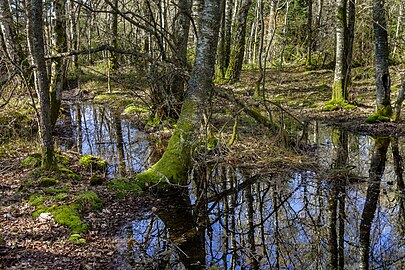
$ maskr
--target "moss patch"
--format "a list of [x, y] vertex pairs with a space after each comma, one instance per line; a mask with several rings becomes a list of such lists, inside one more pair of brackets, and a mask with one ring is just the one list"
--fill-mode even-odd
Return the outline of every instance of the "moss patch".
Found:
[[79, 206], [81, 210], [86, 210], [99, 209], [101, 208], [103, 204], [101, 200], [95, 192], [91, 191], [87, 191], [83, 193], [82, 193], [76, 197], [76, 202], [78, 206]]
[[84, 167], [92, 170], [101, 171], [106, 171], [108, 165], [106, 161], [99, 157], [98, 157], [91, 155], [85, 155], [80, 159], [79, 163], [84, 166]]
[[59, 180], [58, 180], [54, 178], [48, 177], [45, 177], [41, 178], [38, 184], [38, 186], [43, 187], [48, 187], [53, 186], [59, 183]]
[[41, 213], [51, 213], [57, 223], [63, 225], [67, 227], [71, 230], [73, 234], [76, 233], [83, 233], [87, 232], [88, 228], [88, 224], [84, 223], [81, 219], [79, 214], [77, 210], [78, 206], [73, 204], [71, 205], [54, 206], [48, 207], [44, 207], [39, 209], [33, 213], [33, 217], [39, 217]]
[[135, 104], [130, 104], [125, 108], [123, 113], [126, 114], [144, 113], [150, 112], [148, 108], [145, 108]]
[[356, 108], [356, 106], [348, 103], [343, 100], [335, 100], [333, 99], [325, 103], [325, 105], [323, 109], [325, 111], [333, 111], [342, 109], [345, 110], [351, 110]]
[[388, 117], [376, 114], [374, 114], [370, 116], [366, 119], [366, 123], [371, 124], [383, 122], [389, 122], [390, 120], [390, 118]]
[[125, 178], [117, 178], [108, 182], [108, 185], [111, 189], [123, 191], [140, 191], [142, 190], [140, 186], [132, 180]]
[[68, 240], [74, 244], [84, 244], [86, 243], [86, 239], [82, 238], [80, 234], [75, 233], [70, 236]]
[[35, 153], [33, 154], [32, 154], [27, 157], [22, 161], [21, 165], [26, 168], [35, 168], [40, 166], [41, 164], [42, 157], [40, 153]]
[[89, 180], [90, 180], [90, 185], [93, 186], [102, 185], [104, 183], [105, 179], [103, 177], [96, 174], [95, 174], [91, 176]]

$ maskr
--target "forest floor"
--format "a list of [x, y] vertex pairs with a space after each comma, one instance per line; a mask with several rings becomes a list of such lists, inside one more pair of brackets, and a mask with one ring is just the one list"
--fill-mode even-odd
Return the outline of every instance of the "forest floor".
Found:
[[[152, 194], [141, 193], [129, 183], [102, 179], [97, 183], [92, 183], [92, 173], [79, 162], [80, 156], [73, 152], [60, 153], [59, 158], [64, 170], [57, 173], [47, 173], [35, 168], [35, 164], [22, 165], [22, 161], [31, 153], [35, 152], [35, 147], [10, 142], [6, 145], [14, 150], [0, 150], [0, 269], [125, 269], [122, 256], [117, 246], [126, 244], [118, 235], [119, 230], [131, 221], [136, 219], [155, 205]], [[264, 113], [271, 107], [271, 111], [295, 122], [319, 121], [340, 126], [354, 132], [376, 135], [405, 136], [405, 122], [366, 124], [365, 119], [373, 113], [374, 103], [373, 68], [354, 69], [353, 88], [350, 93], [351, 103], [357, 107], [351, 110], [323, 111], [324, 102], [330, 99], [333, 74], [332, 70], [307, 70], [303, 68], [286, 68], [281, 71], [269, 71], [266, 77], [266, 101], [251, 98], [254, 90], [254, 82], [258, 75], [258, 70], [244, 72], [241, 82], [231, 85], [220, 85], [219, 88], [232, 91], [235, 97], [248, 107], [253, 107]], [[280, 146], [282, 134], [275, 140], [273, 135], [263, 139], [266, 132], [256, 122], [241, 117], [238, 141], [221, 154], [224, 162], [238, 166], [274, 170], [282, 168], [286, 170], [299, 169], [314, 165], [312, 158], [305, 164], [305, 152], [291, 152]], [[214, 103], [213, 126], [228, 131], [223, 140], [228, 141], [232, 133], [233, 117], [238, 110], [228, 100], [217, 98]], [[38, 213], [39, 217], [33, 217], [33, 213], [42, 207], [50, 207], [54, 205], [70, 205], [75, 213], [80, 213], [79, 225], [88, 224], [87, 230], [74, 232], [77, 228], [73, 225], [64, 226], [57, 222], [55, 208], [47, 208], [54, 215], [50, 215], [45, 212]], [[393, 69], [393, 87], [392, 100], [396, 99], [399, 86], [399, 77], [400, 69]], [[82, 195], [94, 191], [102, 201], [102, 206], [96, 204], [99, 200]], [[52, 185], [44, 184], [44, 177], [60, 180]]]

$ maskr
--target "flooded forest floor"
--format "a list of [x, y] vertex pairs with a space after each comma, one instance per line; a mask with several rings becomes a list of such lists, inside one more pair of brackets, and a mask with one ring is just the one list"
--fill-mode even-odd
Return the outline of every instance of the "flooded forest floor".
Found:
[[[129, 71], [124, 71], [113, 78], [111, 90], [107, 90], [107, 79], [94, 68], [85, 67], [80, 75], [70, 81], [70, 89], [64, 93], [63, 113], [55, 131], [60, 172], [45, 172], [38, 168], [36, 126], [34, 114], [28, 103], [29, 97], [12, 100], [8, 109], [0, 109], [1, 142], [0, 153], [0, 269], [170, 269], [169, 263], [164, 268], [157, 262], [148, 262], [151, 258], [139, 256], [135, 259], [127, 259], [134, 254], [149, 254], [153, 241], [151, 236], [142, 237], [142, 247], [134, 248], [141, 240], [133, 235], [136, 231], [127, 228], [131, 222], [144, 219], [147, 214], [149, 224], [154, 224], [154, 214], [167, 206], [167, 200], [160, 198], [156, 192], [142, 191], [130, 180], [156, 161], [164, 150], [173, 128], [173, 122], [156, 123], [149, 115], [151, 107], [143, 79]], [[198, 173], [203, 164], [211, 169], [204, 174], [222, 176], [234, 171], [234, 178], [241, 182], [237, 192], [257, 179], [275, 185], [286, 183], [285, 176], [289, 176], [296, 191], [303, 187], [295, 182], [304, 177], [305, 173], [317, 175], [314, 179], [332, 182], [336, 178], [350, 173], [322, 162], [333, 152], [323, 152], [318, 149], [329, 142], [337, 149], [346, 131], [351, 134], [348, 140], [369, 140], [372, 146], [371, 136], [386, 136], [398, 139], [405, 136], [405, 121], [369, 124], [364, 121], [374, 112], [375, 97], [374, 72], [372, 67], [353, 69], [353, 86], [349, 94], [354, 109], [325, 111], [325, 103], [331, 98], [332, 70], [308, 70], [301, 67], [288, 67], [281, 70], [269, 70], [266, 75], [265, 97], [254, 97], [254, 86], [259, 70], [245, 70], [239, 83], [231, 84], [216, 84], [215, 92], [207, 105], [207, 129], [200, 135], [205, 146], [197, 149], [192, 175]], [[216, 206], [210, 204], [217, 200], [219, 209], [226, 211], [230, 205], [218, 201], [235, 191], [225, 184], [224, 191], [209, 191], [210, 210], [215, 212]], [[226, 255], [222, 265], [210, 255], [205, 256], [211, 258], [211, 264], [205, 268], [218, 269], [232, 268], [243, 269], [243, 260], [226, 261]], [[391, 70], [392, 77], [392, 102], [396, 101], [402, 68], [396, 67]], [[278, 253], [276, 260], [268, 254], [254, 260], [265, 269], [276, 262], [287, 266]], [[405, 253], [402, 241], [392, 257], [394, 268], [404, 266]], [[83, 160], [83, 154], [102, 157], [90, 164]], [[365, 176], [356, 171], [356, 176], [350, 176], [351, 182], [363, 181]], [[320, 258], [318, 267], [310, 265], [309, 269], [325, 269], [326, 261]], [[167, 261], [167, 253], [156, 253], [155, 260]], [[288, 269], [303, 269], [305, 264], [291, 259], [296, 266]], [[321, 247], [322, 235], [326, 239], [326, 231], [315, 234]], [[260, 185], [250, 188], [250, 192], [262, 192]], [[270, 130], [273, 124], [278, 127], [277, 132]], [[328, 135], [313, 135], [324, 130]], [[155, 227], [145, 225], [144, 232]], [[326, 202], [330, 187], [326, 187]], [[285, 198], [274, 199], [286, 203]], [[274, 243], [281, 253], [283, 249]], [[104, 159], [108, 165], [102, 165]]]

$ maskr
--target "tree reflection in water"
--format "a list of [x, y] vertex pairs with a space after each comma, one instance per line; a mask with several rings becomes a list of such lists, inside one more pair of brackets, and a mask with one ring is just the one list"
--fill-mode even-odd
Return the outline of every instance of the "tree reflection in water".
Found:
[[[379, 139], [365, 146], [360, 143], [365, 139], [353, 136], [344, 131], [338, 131], [331, 142], [329, 152], [332, 170], [326, 175], [309, 171], [287, 175], [249, 175], [233, 167], [214, 166], [199, 169], [199, 174], [209, 186], [179, 191], [168, 199], [160, 198], [155, 211], [143, 220], [133, 222], [131, 239], [133, 255], [134, 269], [226, 269], [359, 269], [365, 265], [365, 257], [367, 252], [370, 269], [403, 269], [405, 252], [402, 217], [403, 205], [403, 181], [401, 177], [396, 177], [396, 187], [389, 184], [395, 166], [389, 165], [388, 172], [382, 176], [389, 140]], [[365, 159], [364, 155], [369, 155], [370, 164], [369, 179], [358, 175], [359, 170], [352, 165], [361, 159]], [[393, 150], [394, 160], [399, 158], [401, 150]], [[364, 153], [352, 153], [360, 150]]]

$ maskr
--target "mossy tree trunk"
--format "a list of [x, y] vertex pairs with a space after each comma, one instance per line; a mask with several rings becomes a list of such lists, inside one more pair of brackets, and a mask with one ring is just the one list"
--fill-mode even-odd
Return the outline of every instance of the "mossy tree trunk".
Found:
[[389, 65], [389, 58], [388, 37], [386, 20], [385, 15], [385, 0], [373, 0], [373, 22], [375, 41], [375, 62], [376, 68], [375, 72], [376, 86], [376, 115], [387, 117], [391, 117], [392, 109], [390, 100], [391, 86], [391, 81], [389, 71], [388, 69]]
[[[65, 58], [61, 57], [54, 60], [51, 68], [52, 72], [51, 76], [50, 93], [50, 103], [51, 123], [52, 129], [55, 127], [59, 114], [61, 103], [62, 96], [62, 92], [66, 85], [66, 80], [67, 64]], [[53, 34], [53, 52], [56, 54], [66, 52], [68, 48], [67, 47], [66, 20], [66, 9], [64, 0], [54, 0], [54, 5]]]
[[233, 43], [231, 47], [231, 53], [229, 63], [226, 74], [226, 78], [231, 82], [239, 81], [243, 63], [244, 57], [246, 38], [247, 19], [249, 10], [253, 0], [244, 0], [240, 8], [237, 16], [237, 20], [234, 34]]
[[221, 0], [205, 0], [200, 25], [200, 33], [197, 45], [196, 57], [193, 69], [177, 126], [161, 159], [148, 170], [137, 177], [140, 183], [145, 185], [169, 182], [176, 184], [184, 184], [187, 180], [188, 170], [191, 164], [192, 154], [197, 141], [198, 135], [203, 113], [204, 104], [209, 92], [212, 88], [212, 78], [214, 73], [214, 69], [220, 17], [220, 4]]
[[35, 82], [35, 88], [39, 99], [40, 111], [39, 110], [40, 118], [40, 135], [42, 147], [42, 167], [46, 169], [52, 169], [55, 165], [53, 142], [51, 131], [50, 94], [50, 88], [44, 55], [43, 24], [42, 13], [43, 15], [43, 4], [42, 0], [31, 0], [26, 1], [27, 9], [27, 36], [32, 64], [35, 68], [34, 70]]

